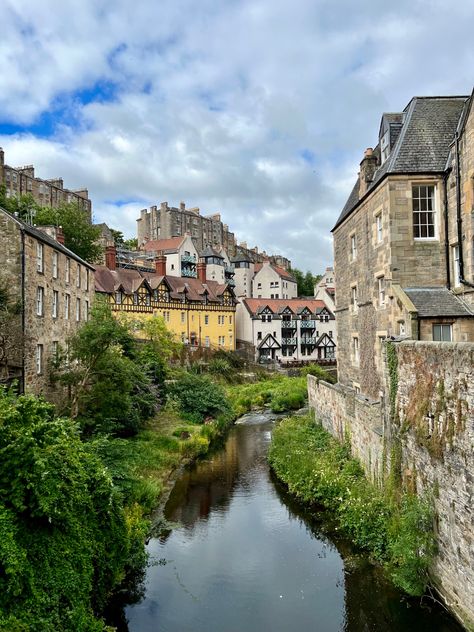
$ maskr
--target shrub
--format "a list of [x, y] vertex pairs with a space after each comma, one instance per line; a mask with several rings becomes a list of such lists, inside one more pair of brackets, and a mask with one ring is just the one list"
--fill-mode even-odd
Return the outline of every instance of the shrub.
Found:
[[306, 377], [307, 375], [311, 375], [316, 377], [319, 379], [326, 381], [330, 383], [335, 383], [335, 379], [332, 374], [320, 366], [316, 364], [311, 364], [301, 368], [300, 373], [301, 376]]
[[215, 417], [221, 414], [230, 415], [231, 411], [230, 406], [224, 391], [221, 387], [213, 382], [209, 377], [201, 375], [196, 375], [189, 373], [184, 373], [175, 382], [169, 385], [168, 390], [168, 395], [179, 403], [180, 410], [186, 418], [192, 421], [200, 423], [204, 421], [206, 417]]

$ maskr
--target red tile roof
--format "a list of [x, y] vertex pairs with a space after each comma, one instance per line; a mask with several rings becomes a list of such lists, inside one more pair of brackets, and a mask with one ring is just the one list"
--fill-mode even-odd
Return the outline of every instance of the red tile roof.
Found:
[[[271, 268], [282, 278], [296, 283], [296, 279], [286, 270], [282, 267], [271, 264], [269, 264], [270, 269]], [[254, 267], [255, 274], [257, 274], [262, 268], [264, 264], [262, 263], [256, 263]]]
[[152, 251], [157, 251], [169, 252], [178, 250], [185, 238], [185, 236], [176, 236], [178, 237], [167, 238], [169, 239], [152, 240], [148, 241], [143, 245], [143, 249], [147, 252]]

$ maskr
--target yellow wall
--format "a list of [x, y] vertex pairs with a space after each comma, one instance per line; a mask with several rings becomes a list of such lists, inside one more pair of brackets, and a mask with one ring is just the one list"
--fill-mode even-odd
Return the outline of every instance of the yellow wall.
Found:
[[214, 349], [221, 348], [227, 350], [235, 350], [236, 340], [235, 305], [222, 305], [214, 304], [206, 305], [198, 303], [164, 302], [153, 303], [149, 306], [141, 305], [133, 305], [131, 301], [124, 301], [121, 305], [117, 305], [113, 296], [109, 295], [109, 301], [114, 313], [120, 313], [123, 319], [143, 322], [157, 315], [163, 317], [167, 326], [176, 336], [179, 341], [187, 339], [190, 343], [195, 339], [195, 344], [204, 347], [208, 346]]

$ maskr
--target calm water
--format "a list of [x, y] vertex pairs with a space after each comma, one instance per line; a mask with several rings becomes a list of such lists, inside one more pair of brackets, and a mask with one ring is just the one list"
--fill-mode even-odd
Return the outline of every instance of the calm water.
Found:
[[179, 478], [165, 509], [166, 519], [179, 524], [167, 537], [149, 541], [149, 551], [155, 563], [147, 571], [144, 600], [125, 610], [129, 632], [334, 632], [338, 631], [357, 632], [375, 631], [458, 632], [462, 629], [442, 611], [422, 608], [417, 600], [408, 602], [381, 578], [362, 556], [354, 556], [344, 541], [333, 542], [323, 533], [324, 526], [291, 501], [280, 485], [272, 479], [266, 460], [273, 424], [249, 421], [233, 429], [223, 449]]

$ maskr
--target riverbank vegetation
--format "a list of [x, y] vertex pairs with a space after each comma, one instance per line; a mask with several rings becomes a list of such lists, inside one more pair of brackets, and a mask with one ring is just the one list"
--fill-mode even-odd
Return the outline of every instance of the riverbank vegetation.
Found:
[[337, 520], [339, 530], [353, 541], [355, 545], [369, 552], [375, 561], [383, 565], [396, 585], [411, 595], [422, 595], [428, 583], [428, 569], [435, 551], [432, 510], [430, 501], [388, 486], [384, 489], [378, 489], [367, 480], [359, 463], [351, 457], [349, 446], [338, 442], [309, 416], [285, 419], [275, 429], [269, 456], [270, 463], [277, 476], [287, 485], [290, 492], [306, 503], [325, 507], [333, 513]]

